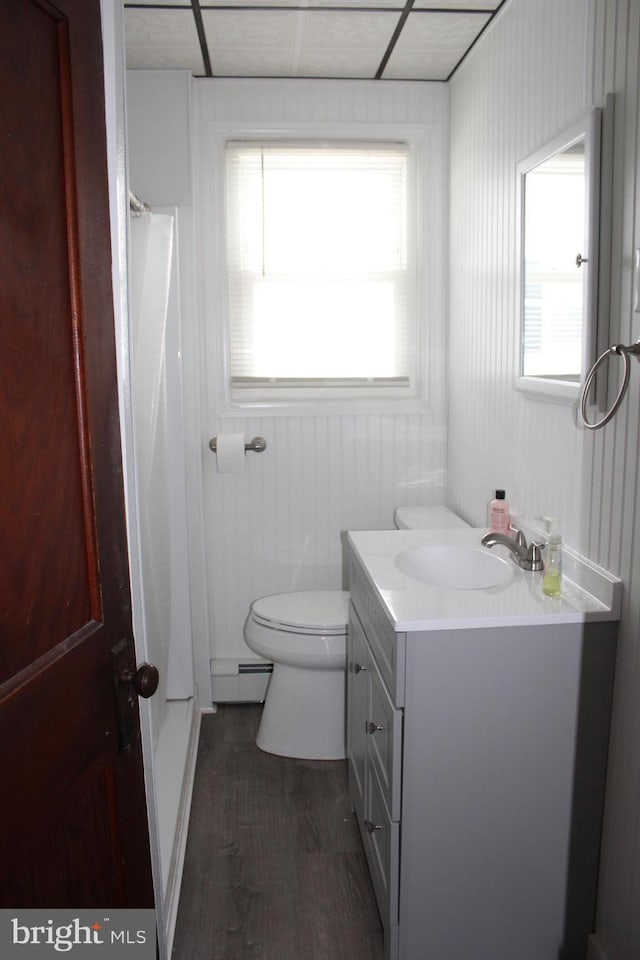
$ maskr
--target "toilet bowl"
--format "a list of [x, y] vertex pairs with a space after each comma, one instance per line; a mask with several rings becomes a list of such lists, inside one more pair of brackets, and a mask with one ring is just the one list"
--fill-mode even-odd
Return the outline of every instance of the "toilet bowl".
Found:
[[262, 598], [253, 602], [245, 626], [245, 639], [248, 646], [261, 657], [273, 663], [273, 671], [267, 691], [256, 743], [263, 751], [281, 756], [309, 759], [344, 759], [345, 753], [346, 643], [349, 593], [342, 591], [313, 591], [282, 594]]

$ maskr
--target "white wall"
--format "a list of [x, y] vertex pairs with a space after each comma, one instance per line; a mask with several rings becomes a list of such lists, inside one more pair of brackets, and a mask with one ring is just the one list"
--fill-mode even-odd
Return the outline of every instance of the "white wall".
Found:
[[449, 334], [450, 499], [470, 521], [485, 523], [486, 505], [496, 487], [505, 488], [513, 510], [530, 517], [538, 512], [561, 517], [567, 540], [578, 548], [582, 508], [579, 485], [567, 482], [567, 465], [578, 473], [584, 438], [575, 427], [572, 408], [528, 399], [514, 391], [517, 328], [516, 251], [516, 163], [575, 118], [585, 107], [585, 44], [588, 4], [581, 0], [539, 0], [533, 4], [514, 0], [498, 19], [452, 82], [450, 323]]
[[515, 163], [610, 91], [616, 94], [613, 259], [611, 342], [632, 343], [640, 334], [640, 318], [631, 308], [631, 261], [638, 237], [640, 2], [627, 0], [510, 0], [451, 83], [451, 287], [449, 341], [449, 502], [473, 523], [484, 523], [486, 503], [495, 487], [506, 487], [514, 509], [523, 516], [550, 514], [562, 517], [566, 541], [624, 579], [626, 591], [619, 641], [618, 664], [598, 908], [597, 937], [609, 960], [637, 960], [640, 951], [640, 547], [636, 521], [640, 511], [638, 457], [640, 369], [634, 362], [629, 395], [613, 423], [594, 435], [577, 427], [573, 408], [529, 399], [514, 391], [517, 313], [515, 271]]
[[206, 253], [212, 248], [206, 229], [219, 211], [206, 206], [208, 167], [200, 171], [201, 308], [206, 388], [203, 447], [220, 432], [243, 432], [246, 438], [263, 435], [269, 445], [263, 454], [248, 454], [242, 474], [218, 475], [215, 455], [204, 453], [204, 495], [207, 538], [212, 656], [227, 658], [253, 656], [243, 642], [243, 626], [252, 599], [273, 593], [309, 589], [340, 589], [344, 583], [342, 532], [352, 529], [393, 527], [393, 508], [400, 503], [441, 503], [446, 489], [445, 464], [443, 297], [445, 257], [441, 240], [446, 203], [446, 145], [448, 129], [448, 93], [443, 85], [328, 81], [197, 81], [198, 109], [197, 133], [205, 149], [209, 124], [235, 122], [258, 125], [297, 122], [308, 128], [314, 124], [338, 124], [346, 136], [368, 124], [415, 125], [433, 128], [442, 142], [442, 150], [433, 149], [431, 175], [441, 186], [430, 212], [437, 226], [430, 234], [433, 287], [442, 289], [429, 320], [432, 379], [428, 404], [418, 412], [345, 413], [240, 417], [225, 415], [221, 408], [214, 355], [215, 291], [206, 281], [216, 265]]

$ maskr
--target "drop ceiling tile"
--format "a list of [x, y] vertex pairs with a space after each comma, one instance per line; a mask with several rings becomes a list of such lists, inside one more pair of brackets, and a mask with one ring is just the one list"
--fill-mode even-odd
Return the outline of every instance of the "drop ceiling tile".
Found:
[[411, 12], [383, 73], [384, 79], [446, 80], [482, 29], [491, 18], [491, 14], [473, 13]]
[[406, 0], [201, 0], [200, 5], [203, 12], [218, 7], [235, 7], [240, 8], [247, 7], [266, 6], [270, 8], [283, 8], [290, 7], [303, 8], [307, 7], [346, 8], [351, 8], [355, 9], [362, 8], [376, 12], [391, 9], [402, 9], [405, 5]]
[[254, 49], [288, 47], [295, 42], [297, 18], [297, 12], [289, 10], [242, 10], [203, 10], [203, 21], [207, 41], [210, 51], [221, 48]]
[[348, 50], [304, 50], [299, 54], [296, 76], [301, 77], [318, 77], [322, 79], [327, 78], [333, 80], [373, 80], [379, 67], [382, 56], [375, 50], [364, 50], [356, 48]]
[[199, 76], [205, 72], [193, 16], [190, 9], [180, 10], [143, 10], [125, 9], [125, 40], [127, 69], [187, 69]]
[[443, 9], [460, 10], [464, 12], [471, 10], [488, 11], [495, 11], [501, 4], [503, 0], [415, 0], [413, 9]]
[[399, 12], [377, 12], [325, 10], [319, 11], [310, 11], [300, 14], [298, 41], [292, 71], [297, 76], [344, 78], [374, 78], [399, 19]]
[[290, 10], [262, 11], [202, 10], [213, 76], [240, 76], [253, 77], [290, 76], [291, 52], [295, 46], [297, 13]]
[[159, 8], [169, 7], [186, 8], [190, 10], [192, 7], [191, 0], [124, 0], [124, 6], [125, 10], [130, 8], [134, 9], [141, 6], [151, 6]]
[[318, 11], [270, 10], [236, 11], [203, 9], [203, 18], [210, 54], [213, 74], [217, 76], [363, 77], [372, 78], [375, 74], [400, 15], [395, 12]]
[[337, 50], [303, 50], [298, 53], [296, 72], [296, 77], [342, 79], [374, 79], [384, 52], [376, 49], [365, 49], [356, 47]]
[[301, 28], [300, 46], [304, 48], [333, 48], [337, 49], [365, 47], [379, 51], [381, 58], [386, 49], [399, 19], [399, 12], [364, 12], [328, 10], [326, 11], [310, 11], [300, 14]]
[[298, 57], [295, 72], [292, 66], [292, 54], [290, 48], [276, 48], [268, 50], [238, 50], [232, 47], [228, 49], [219, 48], [211, 54], [214, 75], [220, 77], [315, 77], [343, 79], [373, 79], [380, 60], [373, 51], [351, 50], [318, 52], [313, 50]]
[[290, 50], [286, 48], [257, 49], [237, 49], [232, 47], [227, 49], [221, 48], [210, 48], [210, 53], [213, 75], [217, 77], [289, 77], [289, 66], [291, 59]]

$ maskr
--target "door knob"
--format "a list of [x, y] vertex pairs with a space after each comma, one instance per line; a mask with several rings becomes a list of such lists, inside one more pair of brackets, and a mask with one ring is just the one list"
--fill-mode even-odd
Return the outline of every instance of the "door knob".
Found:
[[123, 637], [110, 651], [111, 673], [115, 696], [119, 752], [125, 752], [130, 748], [135, 738], [138, 727], [138, 697], [149, 698], [157, 691], [159, 680], [159, 671], [153, 664], [142, 663], [136, 670], [131, 640]]
[[138, 695], [146, 699], [152, 696], [156, 692], [159, 682], [159, 672], [156, 666], [152, 664], [144, 663], [135, 671], [128, 669], [121, 672], [119, 679], [122, 684], [132, 684]]

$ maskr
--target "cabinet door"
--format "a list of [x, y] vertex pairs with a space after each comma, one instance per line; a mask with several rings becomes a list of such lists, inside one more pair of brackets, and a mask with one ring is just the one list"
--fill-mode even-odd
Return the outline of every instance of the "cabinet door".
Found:
[[353, 607], [351, 607], [347, 646], [347, 748], [349, 787], [351, 800], [360, 823], [364, 820], [364, 800], [366, 749], [366, 725], [368, 710], [368, 698], [369, 679], [372, 669], [372, 662], [363, 628]]

